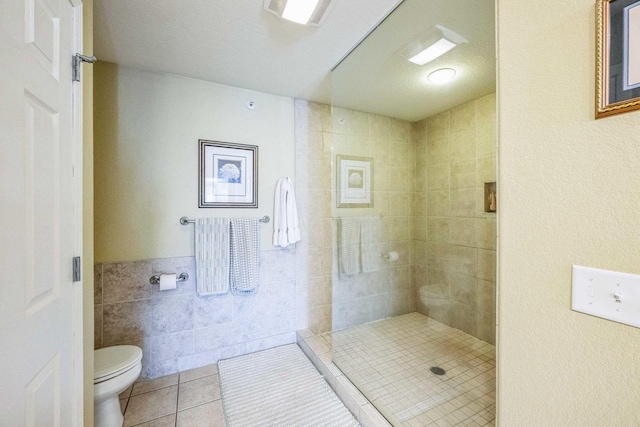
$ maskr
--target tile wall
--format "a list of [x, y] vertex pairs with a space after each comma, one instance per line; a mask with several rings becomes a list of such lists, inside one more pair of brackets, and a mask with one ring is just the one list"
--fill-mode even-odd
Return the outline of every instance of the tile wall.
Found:
[[496, 213], [484, 213], [484, 183], [496, 181], [495, 94], [491, 94], [434, 116], [414, 125], [414, 134], [417, 157], [417, 176], [414, 197], [416, 264], [417, 310], [435, 319], [491, 343], [495, 343]]
[[[210, 364], [222, 359], [283, 344], [295, 342], [295, 331], [305, 324], [297, 322], [295, 263], [295, 250], [261, 251], [260, 286], [257, 294], [237, 296], [229, 294], [221, 296], [199, 297], [195, 291], [195, 262], [193, 257], [187, 257], [100, 264], [95, 265], [95, 348], [123, 344], [137, 345], [143, 349], [143, 365], [142, 378], [153, 378]], [[164, 272], [188, 272], [189, 280], [179, 284], [176, 290], [160, 292], [157, 285], [149, 285], [149, 277]]]
[[[414, 190], [415, 160], [414, 144], [411, 139], [411, 123], [382, 116], [330, 107], [326, 105], [297, 100], [295, 105], [296, 117], [296, 188], [304, 237], [297, 249], [297, 278], [300, 283], [308, 282], [307, 292], [309, 328], [316, 333], [350, 326], [415, 311], [415, 295], [412, 272], [413, 248], [412, 237], [412, 195]], [[380, 216], [379, 252], [397, 251], [401, 256], [397, 262], [389, 263], [381, 256], [378, 271], [342, 278], [338, 270], [337, 222], [333, 218], [343, 216]], [[338, 154], [373, 158], [373, 209], [336, 208], [336, 159]]]

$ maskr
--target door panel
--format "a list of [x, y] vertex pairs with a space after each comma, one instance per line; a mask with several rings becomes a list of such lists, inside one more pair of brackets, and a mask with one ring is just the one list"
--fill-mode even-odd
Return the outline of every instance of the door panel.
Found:
[[73, 175], [74, 153], [79, 142], [74, 140], [73, 101], [73, 84], [71, 80], [71, 63], [74, 33], [73, 8], [69, 0], [2, 0], [0, 4], [0, 79], [0, 129], [2, 166], [0, 170], [0, 272], [2, 280], [0, 288], [0, 363], [3, 379], [0, 383], [0, 426], [74, 426], [73, 402], [75, 382], [74, 374], [74, 286], [71, 269], [75, 240], [81, 231], [74, 208], [74, 200], [81, 201], [80, 186], [75, 184]]

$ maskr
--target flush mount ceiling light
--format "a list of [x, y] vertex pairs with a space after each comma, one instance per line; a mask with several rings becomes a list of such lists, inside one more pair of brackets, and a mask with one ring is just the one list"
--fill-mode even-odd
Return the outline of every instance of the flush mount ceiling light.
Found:
[[317, 26], [321, 25], [329, 14], [334, 2], [333, 0], [264, 0], [264, 9], [286, 20], [294, 22], [299, 24]]
[[468, 41], [456, 33], [444, 27], [437, 25], [429, 30], [420, 39], [420, 41], [413, 43], [405, 49], [404, 56], [410, 61], [419, 65], [424, 65], [443, 55], [460, 44]]
[[433, 83], [439, 85], [444, 84], [450, 81], [455, 77], [456, 73], [455, 69], [449, 68], [442, 68], [444, 69], [439, 69], [430, 73], [427, 77], [428, 80]]

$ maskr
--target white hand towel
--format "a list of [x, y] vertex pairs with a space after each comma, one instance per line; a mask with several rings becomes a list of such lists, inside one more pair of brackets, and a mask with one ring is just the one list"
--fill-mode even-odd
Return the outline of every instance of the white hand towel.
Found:
[[274, 228], [273, 239], [273, 245], [285, 248], [301, 240], [301, 239], [295, 195], [293, 185], [289, 177], [285, 177], [278, 180], [276, 186], [274, 202], [274, 219], [273, 224]]
[[339, 224], [339, 254], [341, 273], [348, 276], [360, 274], [360, 249], [361, 227], [359, 218], [341, 218]]
[[260, 257], [259, 248], [259, 224], [257, 218], [232, 218], [230, 226], [230, 285], [232, 293], [237, 294], [249, 294], [255, 292], [259, 284], [259, 261]]

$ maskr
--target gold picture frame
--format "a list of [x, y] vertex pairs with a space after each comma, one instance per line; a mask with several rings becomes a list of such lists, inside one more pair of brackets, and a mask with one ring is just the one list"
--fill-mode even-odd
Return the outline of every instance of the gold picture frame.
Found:
[[597, 48], [596, 67], [596, 110], [595, 117], [600, 118], [640, 109], [640, 82], [636, 79], [640, 68], [640, 54], [638, 48], [638, 30], [640, 23], [640, 0], [597, 0], [597, 19], [596, 44]]

